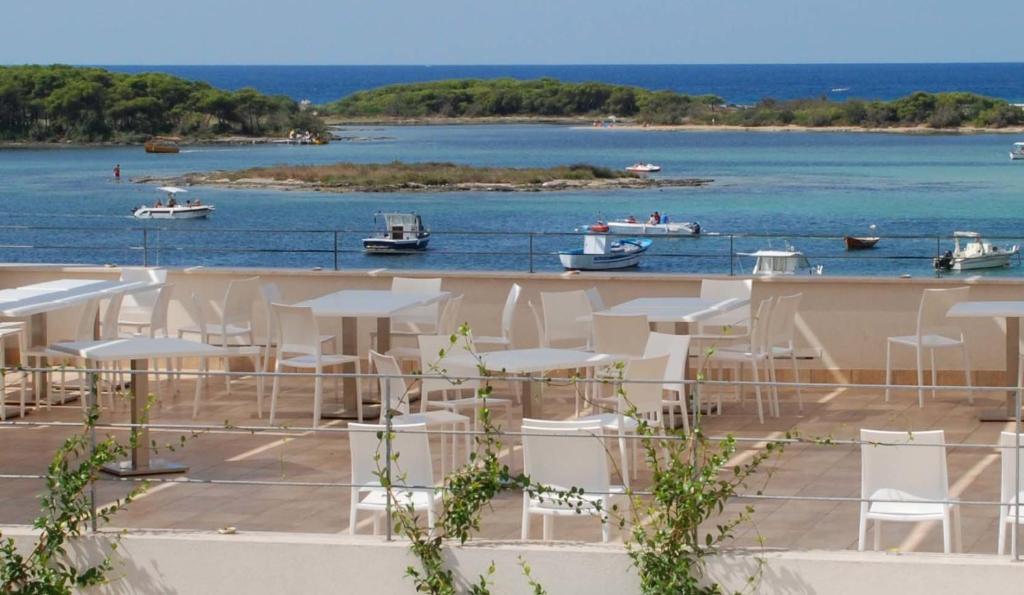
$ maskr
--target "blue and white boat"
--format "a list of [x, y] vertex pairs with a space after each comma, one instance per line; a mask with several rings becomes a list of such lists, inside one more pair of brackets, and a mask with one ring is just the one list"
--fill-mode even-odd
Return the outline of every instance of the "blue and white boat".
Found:
[[378, 213], [374, 218], [376, 223], [379, 215], [383, 221], [384, 227], [383, 231], [376, 235], [362, 240], [364, 251], [371, 254], [399, 254], [426, 250], [430, 237], [430, 232], [424, 228], [421, 217], [415, 213]]
[[580, 249], [563, 251], [558, 252], [562, 266], [569, 270], [609, 270], [633, 267], [638, 265], [643, 254], [652, 244], [654, 240], [646, 239], [629, 238], [611, 241], [608, 236], [588, 234], [584, 238], [584, 247]]

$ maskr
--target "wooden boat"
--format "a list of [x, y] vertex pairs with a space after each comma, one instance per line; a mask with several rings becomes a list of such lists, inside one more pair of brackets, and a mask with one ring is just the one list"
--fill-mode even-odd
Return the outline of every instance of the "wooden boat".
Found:
[[585, 236], [584, 241], [584, 247], [580, 249], [559, 251], [559, 258], [563, 267], [569, 270], [608, 270], [628, 268], [637, 266], [643, 253], [651, 246], [653, 240], [631, 238], [610, 242], [608, 236], [594, 234]]
[[879, 241], [881, 237], [849, 236], [844, 236], [844, 242], [847, 250], [862, 250], [874, 248]]
[[173, 140], [167, 139], [154, 138], [146, 142], [144, 146], [146, 153], [163, 154], [175, 154], [180, 152], [180, 148], [178, 146]]

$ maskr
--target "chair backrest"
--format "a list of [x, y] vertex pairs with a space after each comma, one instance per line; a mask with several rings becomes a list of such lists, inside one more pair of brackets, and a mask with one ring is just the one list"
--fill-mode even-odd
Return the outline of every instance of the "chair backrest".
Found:
[[766, 340], [770, 346], [794, 347], [796, 317], [802, 297], [802, 293], [776, 298], [769, 320]]
[[[126, 282], [165, 283], [167, 276], [167, 270], [159, 268], [124, 268], [121, 270], [120, 281]], [[123, 305], [127, 308], [152, 308], [159, 297], [156, 291], [148, 291], [129, 294], [124, 296]]]
[[442, 309], [438, 324], [437, 334], [450, 334], [455, 333], [459, 325], [459, 318], [464, 297], [463, 295], [457, 295], [446, 300]]
[[[418, 335], [421, 373], [427, 376], [443, 375], [445, 378], [421, 378], [421, 398], [426, 398], [429, 393], [442, 390], [474, 389], [474, 393], [480, 386], [480, 380], [459, 380], [459, 378], [480, 376], [476, 366], [452, 363], [452, 358], [473, 354], [472, 345], [466, 346], [467, 338], [458, 337], [456, 343], [452, 345], [450, 333], [441, 335]], [[443, 350], [444, 356], [440, 355]]]
[[319, 328], [312, 308], [307, 307], [272, 304], [277, 324], [276, 336], [278, 337], [278, 347], [279, 353], [294, 353], [317, 356], [321, 356], [321, 345]]
[[646, 315], [623, 315], [594, 313], [593, 318], [593, 347], [596, 352], [637, 357], [642, 357], [645, 350], [650, 332], [650, 326]]
[[751, 336], [750, 345], [753, 353], [764, 353], [767, 351], [769, 328], [771, 314], [774, 304], [775, 298], [765, 298], [759, 302], [755, 317], [751, 322]]
[[[416, 329], [421, 328], [416, 325], [423, 325], [421, 329], [431, 332], [435, 332], [439, 322], [440, 310], [440, 302], [435, 302], [427, 305], [408, 308], [392, 317], [392, 322], [411, 325]], [[435, 293], [442, 291], [442, 278], [416, 278], [394, 277], [392, 281], [391, 291], [403, 293]]]
[[577, 321], [579, 317], [590, 315], [593, 311], [591, 304], [585, 292], [580, 290], [561, 292], [540, 292], [542, 308], [541, 314], [543, 321], [543, 338], [541, 345], [547, 347], [554, 347], [560, 344], [569, 344], [576, 347], [589, 344], [590, 340], [590, 323]]
[[584, 291], [593, 312], [601, 312], [607, 309], [604, 301], [597, 287], [592, 287]]
[[659, 356], [668, 356], [665, 371], [665, 380], [663, 390], [682, 391], [683, 387], [681, 382], [685, 380], [685, 371], [691, 338], [687, 335], [677, 335], [665, 333], [651, 332], [648, 337], [648, 341], [643, 354], [644, 359]]
[[265, 326], [264, 330], [267, 341], [267, 345], [273, 345], [276, 341], [276, 319], [271, 304], [278, 303], [284, 303], [282, 292], [277, 284], [272, 282], [268, 282], [260, 285], [260, 292], [263, 302], [265, 314]]
[[74, 336], [74, 341], [89, 341], [94, 340], [95, 336], [96, 323], [100, 304], [99, 299], [94, 299], [86, 302], [83, 306], [80, 312]]
[[962, 336], [961, 327], [953, 320], [947, 317], [948, 311], [954, 304], [967, 301], [969, 297], [969, 286], [949, 289], [924, 289], [918, 313], [917, 330], [918, 336], [932, 334], [958, 337]]
[[191, 295], [191, 313], [199, 331], [201, 343], [208, 343], [209, 337], [206, 317], [204, 312], [201, 298], [194, 292]]
[[[434, 486], [434, 481], [429, 442], [425, 424], [392, 424], [391, 451], [392, 455], [391, 470], [391, 480], [394, 486]], [[379, 473], [388, 466], [384, 436], [387, 429], [385, 425], [373, 424], [349, 423], [347, 427], [349, 431], [352, 477], [352, 485], [380, 486]]]
[[124, 294], [115, 294], [106, 300], [106, 306], [100, 320], [100, 338], [106, 340], [119, 338], [119, 327], [118, 320], [123, 302]]
[[152, 309], [149, 328], [150, 337], [169, 337], [168, 316], [169, 307], [174, 285], [166, 284], [160, 289]]
[[608, 493], [610, 486], [610, 481], [606, 449], [601, 438], [601, 426], [592, 421], [558, 421], [536, 420], [525, 418], [522, 424], [522, 442], [524, 462], [524, 472], [533, 482], [557, 488], [582, 488], [585, 492], [598, 493]]
[[501, 326], [501, 337], [506, 339], [512, 344], [515, 314], [518, 303], [522, 293], [522, 287], [515, 282], [510, 289], [502, 311]]
[[869, 498], [880, 490], [896, 490], [923, 500], [949, 500], [944, 430], [905, 432], [860, 429], [862, 463], [861, 484], [861, 498]]
[[662, 409], [662, 393], [664, 385], [648, 381], [659, 381], [664, 379], [667, 365], [670, 358], [668, 354], [649, 358], [630, 360], [625, 367], [621, 387], [624, 397], [620, 394], [620, 399], [619, 412], [624, 413], [631, 407], [635, 408], [638, 415], [659, 414]]
[[[753, 280], [727, 280], [705, 279], [701, 281], [700, 295], [701, 299], [720, 301], [733, 298], [751, 300]], [[701, 326], [706, 327], [738, 326], [745, 326], [750, 324], [751, 308], [749, 304], [739, 308], [711, 317], [701, 321]]]
[[[1012, 503], [1016, 502], [1017, 487], [1015, 478], [1016, 454], [1014, 448], [1017, 435], [1013, 432], [1001, 432], [999, 441], [1001, 457], [1001, 479], [1000, 502], [1005, 503]], [[1021, 479], [1021, 491], [1024, 491], [1024, 453], [1021, 452], [1019, 472]], [[1017, 445], [1018, 449], [1024, 445], [1024, 434], [1021, 440]]]
[[226, 293], [223, 306], [222, 319], [224, 325], [234, 325], [239, 327], [253, 329], [253, 308], [257, 300], [261, 298], [260, 277], [252, 277], [247, 279], [233, 280], [229, 283]]
[[[370, 363], [377, 372], [382, 405], [394, 410], [399, 411], [401, 415], [408, 415], [410, 411], [410, 405], [408, 395], [408, 387], [404, 378], [398, 377], [402, 375], [402, 371], [396, 359], [392, 356], [386, 355], [370, 350], [369, 355]], [[385, 376], [396, 376], [391, 378]]]

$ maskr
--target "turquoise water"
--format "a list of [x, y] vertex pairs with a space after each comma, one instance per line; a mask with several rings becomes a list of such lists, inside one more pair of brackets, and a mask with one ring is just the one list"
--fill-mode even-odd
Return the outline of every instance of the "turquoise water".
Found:
[[[735, 132], [658, 132], [543, 126], [420, 126], [347, 128], [341, 133], [376, 140], [334, 143], [323, 147], [269, 146], [188, 148], [179, 155], [147, 155], [138, 147], [0, 150], [0, 212], [7, 227], [0, 229], [0, 258], [6, 261], [124, 263], [227, 265], [333, 267], [335, 235], [340, 249], [339, 267], [528, 268], [530, 238], [520, 232], [568, 232], [598, 217], [645, 216], [656, 209], [678, 220], [699, 220], [706, 231], [723, 234], [771, 234], [778, 239], [732, 237], [734, 251], [783, 246], [787, 238], [830, 274], [931, 275], [930, 257], [951, 242], [934, 238], [964, 228], [1006, 238], [1000, 244], [1024, 244], [1024, 162], [1010, 163], [1006, 154], [1015, 137], [1006, 135], [925, 135]], [[440, 160], [479, 165], [541, 166], [585, 162], [619, 168], [641, 159], [662, 164], [664, 176], [714, 178], [709, 187], [606, 192], [362, 194], [196, 189], [192, 193], [218, 208], [210, 220], [153, 223], [130, 218], [130, 207], [156, 199], [152, 186], [112, 181], [111, 168], [119, 162], [126, 178], [282, 163], [375, 162], [395, 160]], [[658, 240], [640, 268], [649, 271], [723, 272], [747, 270], [753, 263], [730, 259], [730, 237], [713, 235], [696, 239]], [[363, 256], [358, 243], [377, 210], [411, 210], [421, 213], [435, 235], [427, 254], [395, 257]], [[536, 270], [558, 270], [557, 257], [544, 253], [579, 245], [579, 237], [535, 236], [533, 265]], [[865, 234], [872, 223], [885, 238], [875, 251], [846, 254], [838, 237], [847, 233]], [[1021, 275], [1020, 266], [984, 274]], [[47, 230], [11, 228], [19, 225], [55, 227]], [[933, 236], [919, 241], [890, 236]], [[148, 250], [143, 255], [143, 227]]]

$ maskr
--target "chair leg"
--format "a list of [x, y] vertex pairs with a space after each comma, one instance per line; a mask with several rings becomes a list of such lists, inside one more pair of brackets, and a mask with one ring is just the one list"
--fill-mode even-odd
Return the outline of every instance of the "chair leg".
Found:
[[279, 391], [280, 378], [279, 374], [281, 370], [279, 363], [275, 363], [274, 374], [275, 374], [272, 381], [272, 389], [269, 418], [269, 425], [274, 425], [276, 409]]
[[997, 555], [1004, 555], [1005, 551], [1005, 545], [1007, 530], [1007, 506], [1001, 505], [1000, 504], [999, 509], [998, 523], [997, 528], [998, 532], [997, 547]]
[[948, 554], [952, 553], [952, 523], [953, 525], [952, 513], [950, 507], [946, 507], [944, 517], [942, 522], [943, 526], [943, 543], [944, 553]]
[[974, 395], [971, 374], [971, 366], [969, 357], [966, 346], [966, 342], [962, 342], [961, 347], [963, 364], [965, 376], [965, 384], [967, 388], [968, 396], [968, 400], [970, 404], [974, 404]]
[[867, 509], [866, 503], [862, 503], [859, 520], [858, 547], [857, 546], [858, 551], [864, 551], [866, 543], [867, 519], [866, 515]]
[[770, 409], [773, 416], [779, 417], [780, 415], [778, 399], [777, 372], [775, 358], [770, 354], [766, 362], [768, 370], [767, 371], [771, 384], [769, 392]]
[[349, 531], [350, 535], [355, 535], [357, 529], [358, 511], [357, 506], [359, 494], [357, 488], [352, 488], [350, 491], [350, 511], [349, 518], [350, 526]]
[[882, 522], [879, 520], [875, 520], [874, 525], [874, 539], [873, 550], [877, 551], [881, 548], [881, 544]]
[[937, 371], [935, 361], [935, 348], [929, 350], [931, 373], [932, 397], [934, 399], [936, 398], [937, 392], [936, 388], [938, 383], [937, 380]]
[[887, 341], [886, 354], [886, 361], [885, 382], [886, 386], [885, 391], [885, 402], [889, 402], [891, 394], [891, 389], [889, 388], [892, 383], [892, 362], [891, 355], [892, 341]]
[[[256, 379], [257, 407], [257, 414], [258, 418], [262, 418], [263, 388], [263, 383], [262, 376], [257, 375]], [[261, 368], [258, 356], [253, 355], [251, 362], [252, 361], [254, 371], [258, 373]]]
[[[356, 379], [356, 393], [355, 398], [357, 410], [357, 416], [360, 423], [364, 420], [363, 411], [363, 404], [362, 400], [363, 396], [361, 365], [357, 358], [355, 365]], [[337, 382], [337, 377], [335, 377], [335, 382]], [[442, 438], [442, 445], [443, 443], [443, 436]]]
[[553, 523], [554, 517], [550, 515], [543, 515], [543, 538], [545, 541], [549, 541], [553, 539]]
[[317, 428], [321, 414], [323, 384], [322, 369], [318, 366], [315, 371], [314, 400], [313, 420], [312, 427]]
[[757, 404], [759, 423], [764, 424], [764, 417], [761, 393], [761, 389], [758, 371], [758, 367], [756, 361], [751, 360], [752, 378], [754, 383], [755, 395]]
[[521, 527], [521, 540], [525, 541], [529, 539], [530, 527], [529, 502], [529, 494], [524, 491], [523, 495], [523, 499], [521, 519], [522, 526]]
[[923, 408], [923, 393], [924, 395], [923, 386], [924, 379], [923, 376], [923, 354], [921, 345], [915, 345], [917, 380], [918, 390], [919, 408]]
[[793, 373], [794, 382], [797, 384], [796, 389], [796, 394], [798, 402], [798, 408], [801, 413], [803, 410], [802, 394], [800, 384], [800, 377], [797, 359], [795, 355], [795, 349], [791, 350], [790, 357]]
[[206, 374], [208, 366], [208, 362], [207, 358], [200, 358], [199, 365], [199, 372], [200, 376], [196, 379], [197, 386], [194, 395], [193, 410], [192, 415], [193, 419], [197, 418], [200, 406], [202, 395], [202, 391], [201, 389], [202, 385], [201, 378]]
[[621, 470], [624, 485], [628, 489], [631, 485], [631, 479], [628, 448], [623, 434], [621, 428], [618, 436], [620, 456]]

